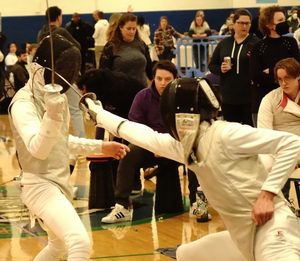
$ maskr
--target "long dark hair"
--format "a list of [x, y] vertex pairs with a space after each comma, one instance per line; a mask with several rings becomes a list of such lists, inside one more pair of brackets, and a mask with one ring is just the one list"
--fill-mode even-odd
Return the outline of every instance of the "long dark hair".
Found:
[[[120, 49], [120, 45], [124, 42], [122, 34], [120, 28], [124, 26], [127, 22], [136, 22], [137, 24], [137, 18], [134, 14], [130, 13], [123, 13], [118, 22], [118, 25], [112, 38], [111, 41], [112, 42], [114, 46], [114, 50], [118, 50]], [[137, 30], [134, 38], [140, 40]]]

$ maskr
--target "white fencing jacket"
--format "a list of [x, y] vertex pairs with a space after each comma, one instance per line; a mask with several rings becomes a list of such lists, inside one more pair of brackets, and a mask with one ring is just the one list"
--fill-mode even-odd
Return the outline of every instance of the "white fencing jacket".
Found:
[[[247, 260], [254, 260], [254, 246], [256, 227], [251, 218], [252, 208], [261, 190], [269, 191], [278, 195], [274, 197], [275, 209], [286, 204], [281, 193], [281, 189], [294, 169], [300, 150], [300, 138], [292, 134], [265, 129], [258, 129], [236, 123], [230, 123], [222, 121], [216, 121], [211, 125], [205, 121], [200, 124], [200, 134], [197, 140], [196, 156], [199, 163], [187, 166], [194, 171], [211, 205], [221, 216], [233, 240]], [[136, 145], [151, 151], [157, 154], [185, 164], [183, 148], [180, 142], [174, 139], [168, 134], [160, 134], [141, 124], [126, 121], [119, 125], [124, 119], [102, 110], [97, 117], [98, 124], [113, 133], [118, 132], [121, 137]], [[271, 154], [276, 155], [273, 167], [268, 173], [257, 154]]]
[[[62, 94], [65, 99], [64, 117], [64, 121], [57, 121], [50, 119], [45, 111], [43, 96], [44, 98], [44, 93], [43, 89], [44, 83], [43, 76], [43, 70], [39, 69], [32, 79], [32, 74], [26, 85], [17, 92], [11, 102], [9, 112], [11, 126], [16, 145], [18, 158], [22, 171], [22, 184], [34, 184], [48, 182], [52, 183], [60, 188], [63, 193], [70, 199], [72, 199], [72, 189], [69, 183], [70, 172], [69, 169], [69, 152], [78, 155], [84, 155], [92, 153], [101, 153], [102, 149], [102, 141], [80, 138], [69, 135], [69, 120], [70, 118], [68, 104], [66, 96]], [[32, 64], [35, 69], [40, 67], [38, 64]]]

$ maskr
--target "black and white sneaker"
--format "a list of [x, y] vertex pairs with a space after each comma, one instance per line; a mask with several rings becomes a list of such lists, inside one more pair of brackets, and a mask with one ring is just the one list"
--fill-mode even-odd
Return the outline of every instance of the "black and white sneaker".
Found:
[[114, 209], [106, 216], [101, 219], [101, 222], [104, 223], [110, 223], [108, 224], [123, 222], [132, 220], [132, 211], [126, 209], [121, 205], [116, 203]]

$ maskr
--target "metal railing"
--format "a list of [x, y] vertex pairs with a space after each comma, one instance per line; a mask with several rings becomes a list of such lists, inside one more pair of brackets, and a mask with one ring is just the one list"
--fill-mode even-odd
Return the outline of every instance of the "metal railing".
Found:
[[176, 42], [176, 50], [174, 50], [176, 65], [178, 72], [181, 77], [202, 77], [207, 73], [208, 69], [208, 62], [216, 46], [220, 41], [228, 36], [213, 35], [208, 37], [202, 38], [193, 38], [189, 37], [179, 38]]

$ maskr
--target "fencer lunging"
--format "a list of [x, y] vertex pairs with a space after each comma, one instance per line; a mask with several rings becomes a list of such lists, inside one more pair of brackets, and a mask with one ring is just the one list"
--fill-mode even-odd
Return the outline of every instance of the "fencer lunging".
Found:
[[[64, 93], [70, 86], [56, 76], [54, 82], [62, 92], [55, 92], [49, 84], [53, 86], [51, 71], [44, 67], [51, 68], [50, 38], [46, 37], [40, 44], [38, 48], [32, 64], [30, 78], [25, 87], [21, 88], [14, 97], [9, 108], [9, 118], [16, 145], [18, 158], [22, 170], [21, 187], [21, 197], [33, 217], [37, 218], [48, 234], [48, 243], [34, 259], [36, 261], [50, 261], [57, 260], [67, 253], [68, 260], [84, 261], [89, 260], [91, 246], [89, 236], [85, 228], [71, 203], [72, 197], [72, 188], [69, 183], [69, 151], [77, 154], [104, 153], [119, 159], [125, 156], [128, 150], [127, 146], [114, 142], [106, 142], [69, 136], [69, 122], [70, 118], [67, 99]], [[80, 69], [80, 51], [70, 42], [59, 35], [53, 35], [54, 69], [72, 85]]]
[[[96, 118], [98, 125], [106, 129], [110, 132], [152, 152], [185, 164], [196, 173], [200, 183], [212, 207], [219, 213], [225, 224], [227, 231], [206, 236], [196, 241], [180, 246], [177, 251], [177, 260], [182, 261], [198, 260], [203, 261], [228, 260], [232, 261], [251, 260], [261, 261], [278, 260], [300, 260], [300, 222], [290, 209], [282, 194], [281, 189], [294, 169], [300, 152], [300, 138], [292, 134], [265, 129], [258, 129], [236, 123], [215, 120], [220, 106], [220, 100], [216, 91], [203, 79], [177, 79], [167, 86], [161, 97], [161, 113], [170, 134], [160, 134], [143, 125], [128, 121], [104, 110], [89, 98], [85, 99], [86, 105]], [[274, 163], [269, 173], [265, 168], [260, 159], [259, 154], [274, 154]]]

